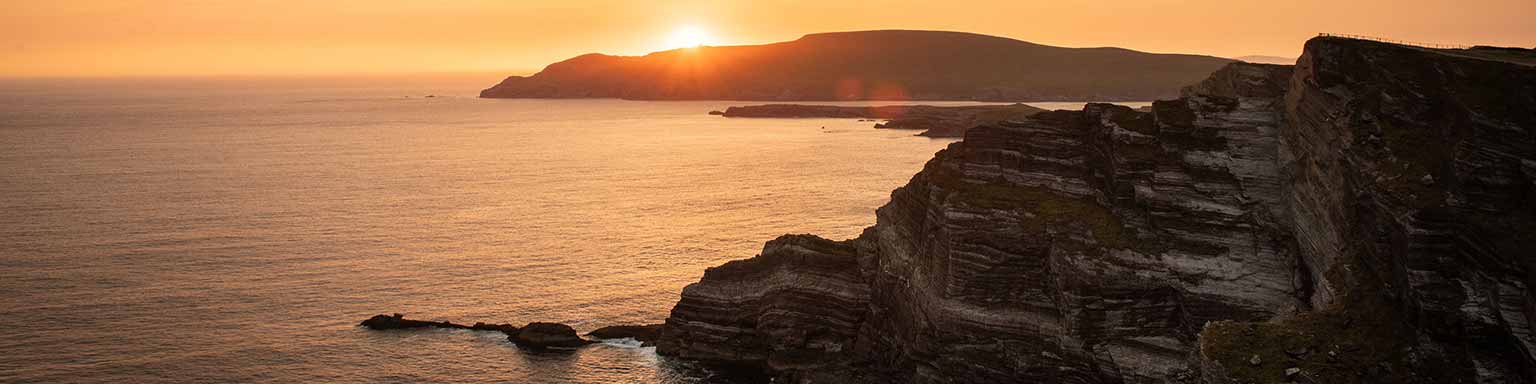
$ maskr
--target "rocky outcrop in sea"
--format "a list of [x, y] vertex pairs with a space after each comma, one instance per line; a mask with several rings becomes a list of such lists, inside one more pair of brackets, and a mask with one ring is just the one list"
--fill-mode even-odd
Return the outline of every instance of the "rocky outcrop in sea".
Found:
[[[374, 330], [397, 330], [431, 328], [502, 332], [508, 336], [508, 340], [522, 347], [537, 350], [549, 348], [575, 348], [594, 343], [577, 335], [573, 328], [565, 324], [544, 322], [535, 322], [519, 327], [508, 324], [490, 324], [478, 322], [468, 326], [447, 321], [430, 321], [407, 319], [402, 314], [396, 313], [391, 315], [375, 315], [361, 322], [359, 326]], [[638, 340], [652, 335], [646, 331], [655, 326], [637, 326], [633, 327], [617, 326], [600, 329], [588, 334], [600, 339], [624, 337], [632, 337]]]
[[760, 255], [709, 269], [700, 281], [687, 287], [662, 329], [657, 351], [670, 356], [765, 372], [787, 382], [1040, 382], [1044, 383], [1415, 382], [1536, 382], [1536, 359], [1531, 344], [1536, 251], [1536, 67], [1443, 51], [1337, 38], [1309, 40], [1297, 66], [1232, 64], [1145, 112], [1103, 103], [977, 127], [939, 154], [877, 211], [877, 224], [853, 240], [833, 241], [809, 235], [788, 235], [767, 243]]

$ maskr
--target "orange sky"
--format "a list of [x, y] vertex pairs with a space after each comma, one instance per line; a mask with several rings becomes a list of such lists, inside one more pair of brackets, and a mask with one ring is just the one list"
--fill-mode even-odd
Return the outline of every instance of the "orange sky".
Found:
[[0, 0], [0, 76], [109, 76], [333, 74], [358, 73], [457, 72], [531, 73], [547, 64], [583, 53], [639, 54], [664, 48], [672, 31], [689, 24], [708, 31], [719, 45], [763, 43], [793, 39], [812, 32], [878, 29], [928, 29], [976, 32], [1060, 46], [1118, 46], [1147, 51], [1209, 54], [1228, 57], [1258, 54], [1295, 57], [1303, 41], [1318, 32], [1356, 33], [1430, 42], [1536, 47], [1536, 0], [1274, 0], [1260, 1], [1176, 0], [1112, 1], [1107, 0], [895, 1], [822, 0], [800, 1], [690, 1], [656, 2], [629, 1], [353, 0], [48, 0]]

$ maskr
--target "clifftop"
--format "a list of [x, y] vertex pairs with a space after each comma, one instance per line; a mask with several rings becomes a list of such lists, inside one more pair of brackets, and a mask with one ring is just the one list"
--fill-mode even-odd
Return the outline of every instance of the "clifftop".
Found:
[[1197, 81], [1232, 60], [1203, 56], [1146, 53], [1117, 48], [1066, 48], [1046, 46], [1006, 38], [958, 32], [890, 30], [812, 34], [793, 41], [761, 45], [686, 48], [633, 57], [588, 54], [551, 65], [539, 73], [528, 77], [513, 76], [481, 93], [482, 98], [618, 98], [648, 100], [716, 99], [721, 100], [976, 100], [1005, 101], [1078, 100], [1144, 100], [1176, 96], [1177, 87]]

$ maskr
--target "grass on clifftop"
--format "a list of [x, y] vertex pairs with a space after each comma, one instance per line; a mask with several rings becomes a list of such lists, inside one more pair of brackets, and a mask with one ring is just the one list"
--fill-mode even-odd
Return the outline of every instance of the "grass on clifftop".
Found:
[[976, 206], [1001, 209], [1020, 209], [1036, 216], [1025, 223], [1026, 230], [1043, 231], [1048, 227], [1066, 228], [1085, 227], [1099, 243], [1109, 248], [1127, 248], [1132, 242], [1127, 235], [1122, 222], [1111, 210], [1090, 199], [1064, 196], [1045, 188], [1013, 185], [1005, 182], [972, 183], [966, 181], [946, 170], [935, 173], [931, 181], [939, 186], [953, 191], [962, 196], [960, 200]]
[[[1408, 352], [1415, 335], [1411, 328], [1401, 321], [1391, 305], [1379, 298], [1353, 300], [1330, 310], [1299, 314], [1293, 318], [1277, 322], [1249, 323], [1226, 321], [1210, 323], [1201, 334], [1200, 351], [1207, 358], [1219, 362], [1231, 379], [1239, 383], [1286, 383], [1285, 370], [1296, 366], [1317, 383], [1406, 382]], [[1250, 361], [1257, 355], [1260, 362], [1257, 366]]]

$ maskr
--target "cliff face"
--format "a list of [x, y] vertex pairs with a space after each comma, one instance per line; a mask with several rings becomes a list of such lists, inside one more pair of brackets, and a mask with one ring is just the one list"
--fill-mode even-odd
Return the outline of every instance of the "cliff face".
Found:
[[845, 348], [850, 347], [858, 326], [866, 316], [871, 291], [859, 268], [861, 240], [835, 242], [808, 235], [788, 235], [769, 242], [759, 257], [735, 261], [708, 270], [700, 283], [689, 286], [664, 327], [657, 350], [684, 358], [783, 371], [819, 366], [829, 360], [843, 360]]
[[1198, 80], [1231, 60], [1205, 56], [1154, 54], [1115, 48], [1066, 48], [1041, 45], [1005, 38], [957, 32], [891, 30], [811, 34], [794, 41], [752, 46], [701, 47], [664, 51], [638, 57], [589, 54], [551, 65], [533, 76], [513, 76], [480, 93], [487, 98], [615, 98], [653, 100], [987, 100], [995, 101], [1146, 100], [1173, 96], [1178, 87]]
[[1318, 39], [1309, 42], [1298, 67], [1232, 64], [1184, 91], [1184, 98], [1157, 102], [1148, 113], [1105, 104], [975, 128], [934, 158], [877, 213], [877, 224], [859, 238], [839, 243], [802, 235], [773, 241], [760, 256], [713, 269], [686, 290], [663, 330], [658, 352], [694, 359], [759, 366], [794, 382], [1281, 382], [1286, 368], [1298, 367], [1292, 378], [1325, 381], [1530, 381], [1531, 250], [1536, 248], [1536, 114], [1536, 69], [1360, 40]]
[[[1284, 105], [1289, 127], [1280, 135], [1287, 173], [1283, 190], [1303, 264], [1315, 285], [1312, 304], [1330, 314], [1354, 318], [1364, 309], [1396, 319], [1377, 328], [1393, 328], [1400, 351], [1376, 351], [1378, 373], [1394, 382], [1421, 380], [1439, 382], [1529, 382], [1536, 378], [1529, 327], [1535, 301], [1530, 289], [1536, 252], [1536, 125], [1536, 67], [1468, 57], [1477, 50], [1435, 51], [1356, 41], [1323, 39], [1310, 42], [1297, 66]], [[1321, 372], [1324, 379], [1338, 380], [1335, 372]]]

